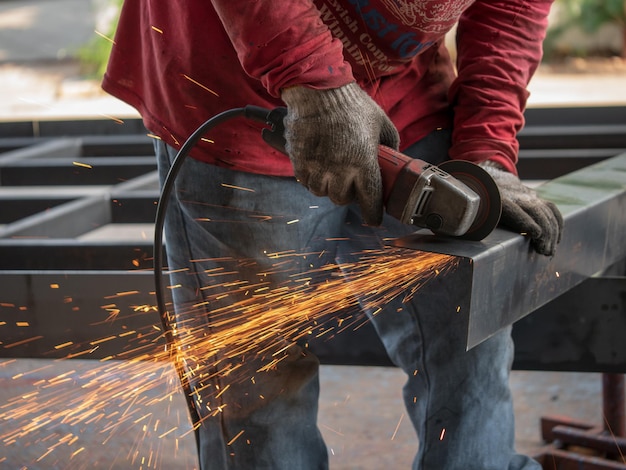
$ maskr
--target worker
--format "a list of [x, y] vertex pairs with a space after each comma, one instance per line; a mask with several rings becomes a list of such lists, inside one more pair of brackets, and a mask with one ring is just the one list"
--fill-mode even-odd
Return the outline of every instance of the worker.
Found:
[[[391, 237], [399, 237], [415, 231], [384, 214], [376, 147], [381, 143], [435, 164], [450, 158], [478, 163], [493, 176], [503, 199], [502, 225], [529, 238], [529, 256], [553, 256], [563, 225], [558, 209], [521, 183], [516, 172], [519, 130], [523, 127], [528, 84], [540, 61], [551, 1], [545, 0], [253, 0], [132, 0], [123, 4], [103, 89], [138, 109], [146, 127], [154, 136], [159, 169], [163, 179], [181, 145], [199, 125], [218, 112], [251, 104], [267, 108], [286, 106], [285, 131], [287, 155], [271, 148], [260, 137], [261, 125], [238, 118], [221, 124], [198, 143], [178, 174], [167, 216], [165, 232], [176, 323], [199, 422], [197, 438], [201, 469], [328, 469], [328, 452], [317, 424], [319, 360], [304, 345], [287, 343], [279, 351], [279, 359], [267, 368], [268, 358], [254, 350], [208, 351], [194, 349], [203, 337], [216, 337], [243, 314], [232, 306], [250, 299], [271, 305], [271, 299], [254, 293], [293, 285], [296, 272], [309, 273], [313, 283], [331, 271], [321, 268], [356, 258], [359, 252], [378, 249]], [[427, 470], [513, 470], [542, 468], [536, 461], [515, 452], [512, 401], [508, 381], [513, 351], [509, 327], [467, 352], [453, 287], [435, 277], [412, 301], [390, 300], [383, 313], [367, 312], [392, 361], [408, 375], [403, 399], [419, 440], [413, 468]], [[452, 59], [444, 38], [456, 26], [456, 60]]]

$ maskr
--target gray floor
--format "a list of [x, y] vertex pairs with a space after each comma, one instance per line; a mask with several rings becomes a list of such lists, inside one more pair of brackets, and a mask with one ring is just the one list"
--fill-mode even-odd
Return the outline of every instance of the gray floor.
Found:
[[[0, 469], [127, 469], [131, 468], [182, 469], [197, 469], [194, 442], [190, 430], [185, 403], [172, 370], [166, 366], [75, 360], [56, 361], [37, 359], [21, 359], [0, 361]], [[331, 469], [409, 469], [418, 444], [401, 402], [402, 373], [395, 368], [323, 366], [321, 373], [322, 393], [320, 403], [319, 425], [329, 448]], [[539, 419], [542, 415], [557, 414], [601, 425], [601, 380], [598, 374], [527, 372], [515, 371], [511, 383], [515, 401], [517, 442], [518, 450], [533, 455], [544, 445], [540, 440]]]

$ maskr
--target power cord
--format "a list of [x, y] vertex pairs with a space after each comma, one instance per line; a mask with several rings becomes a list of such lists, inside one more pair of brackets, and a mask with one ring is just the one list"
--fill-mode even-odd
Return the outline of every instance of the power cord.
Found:
[[[250, 105], [242, 108], [234, 108], [213, 116], [196, 129], [181, 147], [174, 159], [163, 183], [157, 207], [155, 221], [155, 230], [153, 246], [153, 266], [156, 302], [162, 326], [167, 344], [187, 400], [189, 410], [194, 427], [201, 421], [192, 396], [192, 390], [180, 361], [175, 357], [176, 345], [171, 322], [173, 318], [167, 310], [164, 297], [163, 280], [163, 232], [166, 212], [174, 185], [176, 179], [185, 160], [197, 143], [208, 131], [225, 122], [238, 117], [242, 117], [271, 126], [262, 130], [262, 138], [273, 147], [285, 153], [282, 120], [286, 112], [286, 108], [276, 108], [272, 110]], [[196, 443], [198, 443], [196, 427]]]

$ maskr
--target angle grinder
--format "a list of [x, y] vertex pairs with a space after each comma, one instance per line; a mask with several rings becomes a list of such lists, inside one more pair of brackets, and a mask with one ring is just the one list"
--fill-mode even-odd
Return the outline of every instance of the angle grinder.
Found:
[[[499, 221], [501, 213], [501, 200], [498, 188], [491, 176], [479, 166], [467, 161], [455, 160], [446, 161], [438, 166], [408, 156], [380, 144], [378, 154], [383, 184], [383, 200], [386, 212], [403, 223], [429, 229], [435, 234], [452, 236], [475, 241], [482, 240], [494, 230]], [[286, 154], [283, 119], [288, 111], [282, 106], [267, 112], [266, 123], [272, 127], [263, 129], [262, 134], [263, 139], [274, 148]]]
[[[435, 166], [418, 159], [414, 159], [390, 148], [379, 145], [378, 159], [382, 174], [385, 210], [392, 216], [405, 223], [429, 229], [437, 234], [454, 236], [472, 240], [482, 240], [497, 226], [501, 211], [501, 201], [498, 189], [490, 175], [477, 165], [464, 161], [451, 161]], [[168, 203], [171, 196], [176, 178], [185, 160], [199, 140], [210, 130], [229, 120], [241, 117], [268, 125], [262, 131], [262, 137], [269, 145], [286, 154], [283, 121], [288, 109], [281, 107], [272, 110], [251, 105], [240, 108], [229, 109], [210, 118], [196, 129], [183, 144], [175, 157], [163, 183], [155, 217], [154, 260], [155, 295], [165, 337], [174, 359], [174, 363], [186, 396], [193, 424], [200, 422], [184, 365], [177, 359], [175, 331], [172, 327], [172, 318], [166, 306], [162, 279], [163, 273], [163, 230]]]

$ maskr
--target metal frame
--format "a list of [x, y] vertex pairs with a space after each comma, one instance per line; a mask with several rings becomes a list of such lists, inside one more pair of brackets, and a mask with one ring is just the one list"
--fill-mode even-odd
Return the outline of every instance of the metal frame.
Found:
[[471, 242], [455, 239], [446, 239], [418, 233], [397, 241], [395, 245], [425, 251], [434, 251], [457, 256], [465, 260], [454, 272], [454, 279], [447, 280], [457, 286], [461, 310], [467, 314], [467, 338], [468, 348], [475, 346], [501, 329], [517, 321], [597, 273], [626, 258], [626, 246], [624, 239], [626, 228], [626, 153], [625, 153], [548, 182], [537, 188], [539, 194], [558, 205], [564, 217], [563, 236], [555, 256], [550, 258], [534, 253], [527, 238], [509, 231], [498, 229], [481, 242]]
[[[558, 254], [552, 261], [532, 254], [525, 238], [499, 229], [482, 243], [443, 241], [420, 233], [403, 241], [404, 246], [457, 254], [461, 265], [449, 282], [456, 282], [468, 322], [468, 346], [473, 346], [506, 324], [515, 322], [513, 332], [516, 345], [514, 368], [533, 370], [569, 370], [603, 372], [604, 428], [547, 417], [542, 422], [542, 435], [547, 442], [556, 441], [537, 457], [546, 470], [626, 468], [613, 458], [616, 451], [624, 449], [624, 373], [626, 369], [626, 343], [623, 339], [626, 286], [623, 264], [626, 195], [626, 107], [529, 109], [526, 113], [526, 126], [520, 135], [519, 175], [526, 180], [553, 180], [538, 188], [542, 195], [559, 203], [566, 220], [565, 234]], [[163, 347], [164, 341], [155, 327], [160, 320], [153, 308], [152, 237], [109, 240], [86, 237], [93, 228], [119, 224], [152, 224], [159, 194], [151, 141], [139, 120], [132, 119], [122, 123], [110, 120], [0, 122], [0, 357], [87, 358], [139, 358]], [[310, 346], [325, 364], [392, 365], [372, 327], [367, 325], [329, 341], [313, 341]], [[580, 455], [567, 449], [567, 444], [588, 446], [601, 456]], [[616, 262], [620, 269], [598, 275]], [[507, 265], [523, 266], [521, 271], [511, 273]], [[615, 437], [606, 440], [607, 424]], [[499, 319], [488, 316], [495, 312], [505, 312]]]
[[[31, 280], [40, 272], [75, 272], [93, 279], [92, 285], [101, 287], [111, 283], [113, 278], [98, 279], [99, 274], [113, 269], [119, 273], [150, 269], [152, 265], [152, 238], [120, 240], [94, 240], [83, 235], [90, 230], [111, 224], [130, 223], [152, 225], [158, 196], [158, 183], [151, 139], [138, 119], [130, 119], [121, 124], [113, 120], [97, 120], [0, 123], [0, 208], [13, 208], [1, 211], [0, 224], [0, 277], [23, 276]], [[618, 153], [626, 152], [626, 107], [598, 107], [600, 108], [531, 109], [526, 112], [527, 125], [520, 135], [520, 175], [526, 179], [550, 179], [598, 162], [605, 162]], [[498, 229], [483, 245], [464, 241], [459, 255], [468, 261], [458, 275], [488, 279], [491, 262], [500, 259], [503, 248], [509, 256], [528, 258], [527, 247], [522, 238]], [[375, 345], [371, 351], [354, 349], [347, 335], [338, 345], [320, 345], [320, 354], [329, 363], [387, 363], [388, 359], [375, 339], [366, 343]], [[609, 264], [615, 255], [596, 265], [580, 259], [588, 271], [560, 277], [559, 287], [567, 277], [570, 283], [560, 289], [566, 291]], [[547, 297], [535, 299], [512, 317], [501, 319], [501, 324], [510, 323], [551, 300]], [[529, 265], [554, 273], [561, 260], [548, 261], [537, 256]], [[549, 194], [555, 183], [549, 182], [546, 196], [561, 197], [570, 190], [579, 194], [582, 188], [576, 186]], [[468, 337], [470, 346], [486, 337], [471, 331]], [[357, 344], [363, 344], [359, 335], [376, 336], [363, 327], [355, 336]], [[0, 301], [4, 302], [13, 292], [0, 286]], [[591, 209], [594, 215], [606, 215], [609, 206], [602, 202], [603, 210]], [[587, 216], [582, 216], [577, 224], [586, 229]], [[577, 207], [565, 207], [575, 220]], [[427, 237], [414, 242], [433, 246]], [[46, 178], [54, 170], [64, 178]], [[468, 300], [481, 298], [476, 292], [469, 292]], [[347, 345], [351, 353], [344, 354], [342, 345]], [[556, 288], [545, 285], [542, 292]], [[520, 293], [515, 300], [525, 301]], [[484, 263], [484, 275], [479, 272]], [[92, 164], [90, 169], [81, 164]]]

